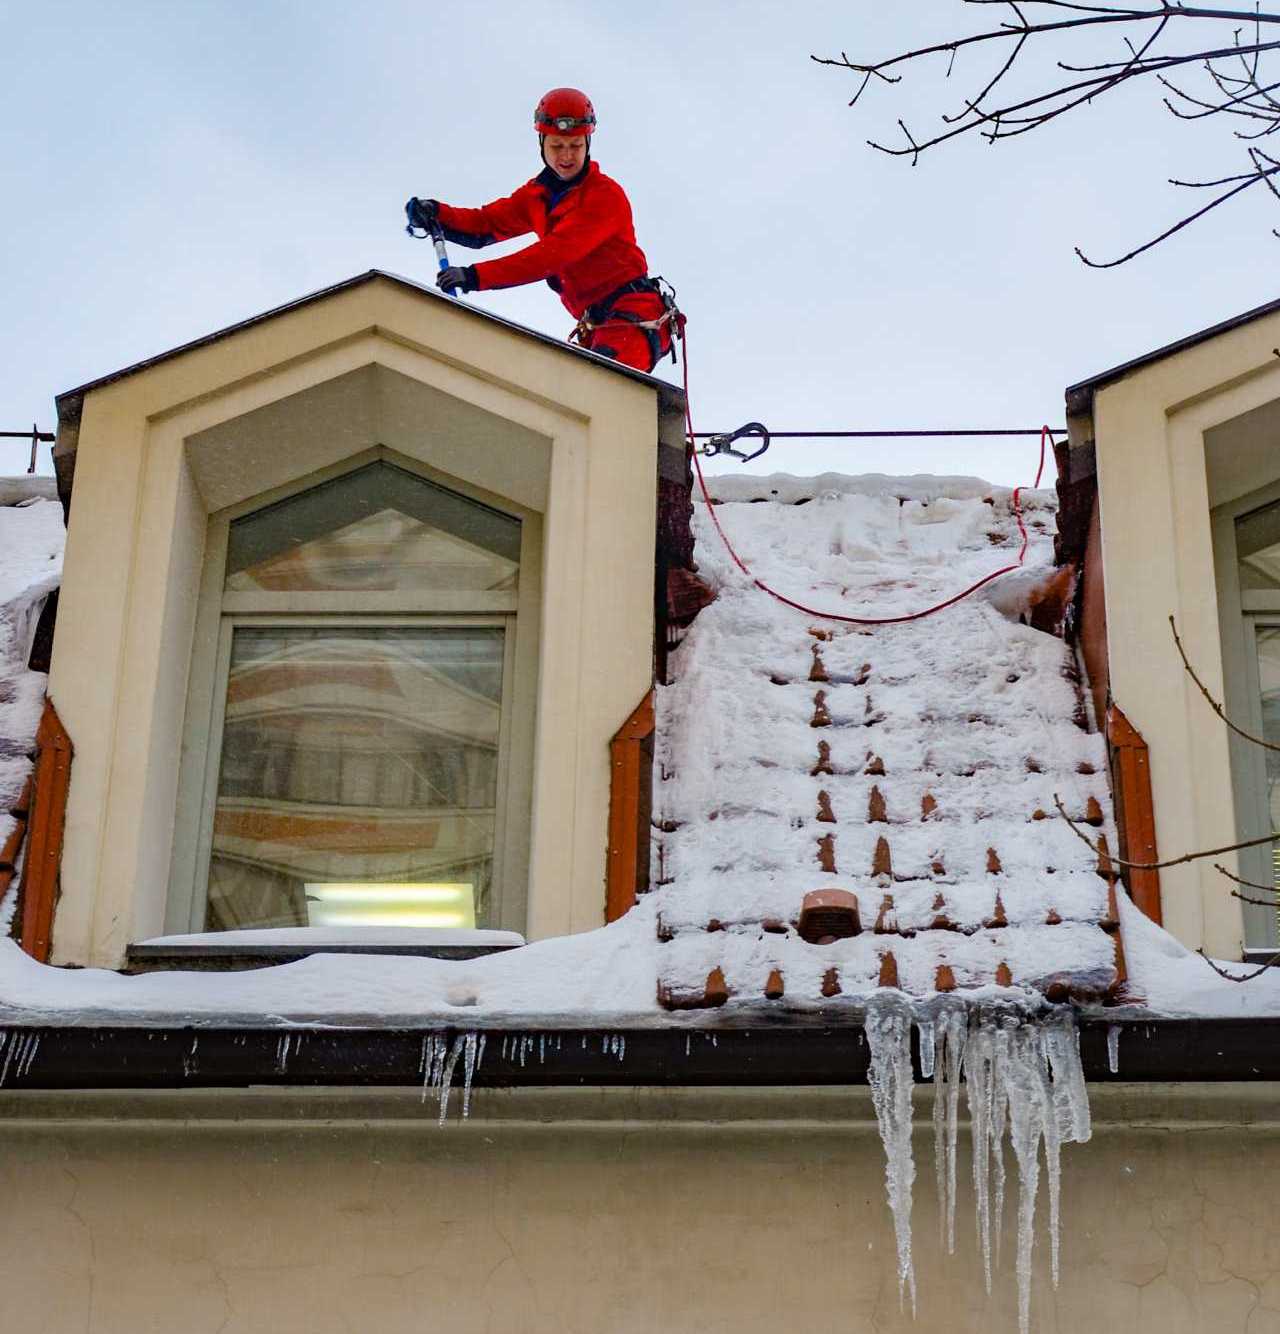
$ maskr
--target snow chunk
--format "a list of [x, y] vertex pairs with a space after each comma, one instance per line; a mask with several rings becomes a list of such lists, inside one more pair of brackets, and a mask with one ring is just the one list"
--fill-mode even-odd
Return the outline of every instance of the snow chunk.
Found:
[[[1188, 949], [1136, 907], [1119, 886], [1117, 898], [1128, 977], [1128, 990], [1153, 1016], [1242, 1018], [1280, 1015], [1280, 969], [1268, 969], [1247, 982], [1232, 982], [1215, 974], [1203, 957]], [[1256, 966], [1236, 961], [1215, 960], [1216, 965], [1241, 978], [1255, 971]]]

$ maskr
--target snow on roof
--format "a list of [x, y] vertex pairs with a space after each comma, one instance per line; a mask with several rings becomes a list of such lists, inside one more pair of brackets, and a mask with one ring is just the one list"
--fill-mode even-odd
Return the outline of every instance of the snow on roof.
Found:
[[[1280, 972], [1242, 988], [1222, 979], [1116, 893], [1113, 899], [1088, 850], [1053, 813], [1054, 792], [1079, 816], [1096, 800], [1102, 832], [1115, 847], [1102, 740], [1091, 727], [1069, 652], [1060, 639], [1022, 623], [1032, 595], [1050, 570], [1054, 495], [1042, 490], [1022, 496], [1031, 542], [1025, 567], [935, 618], [874, 630], [814, 620], [775, 602], [733, 568], [702, 509], [695, 518], [701, 572], [718, 593], [672, 658], [673, 684], [658, 691], [654, 889], [622, 920], [602, 929], [469, 960], [327, 954], [247, 972], [174, 971], [131, 977], [106, 970], [49, 968], [0, 939], [0, 1023], [149, 1023], [358, 1024], [396, 1020], [476, 1025], [590, 1023], [611, 1027], [704, 1021], [705, 1009], [674, 1015], [659, 1003], [703, 1005], [712, 970], [722, 973], [728, 1010], [838, 1007], [851, 1016], [882, 989], [890, 954], [902, 990], [922, 996], [953, 980], [961, 994], [992, 999], [1004, 982], [1097, 996], [1116, 981], [1115, 902], [1123, 929], [1130, 989], [1156, 1014], [1244, 1016], [1280, 1013]], [[1008, 492], [969, 478], [824, 477], [717, 477], [720, 519], [757, 575], [789, 595], [844, 614], [894, 615], [930, 604], [1011, 559], [1018, 541]], [[26, 779], [46, 678], [25, 668], [38, 607], [60, 578], [63, 523], [56, 502], [0, 507], [0, 812], [12, 805]], [[808, 944], [794, 927], [807, 891], [836, 886], [857, 895], [862, 933], [826, 944]], [[0, 932], [13, 914], [12, 894], [0, 908]], [[14, 822], [0, 814], [0, 843]], [[882, 839], [889, 865], [875, 865]]]
[[[65, 532], [61, 505], [55, 500], [36, 499], [12, 506], [0, 506], [0, 847], [6, 843], [16, 824], [11, 809], [17, 804], [32, 767], [31, 755], [44, 699], [46, 676], [26, 669], [42, 602], [60, 583]], [[0, 902], [0, 934], [9, 930], [17, 895], [12, 889]]]
[[0, 1024], [156, 1024], [164, 1022], [261, 1025], [313, 1024], [342, 1025], [441, 1023], [471, 1027], [512, 1023], [548, 1027], [588, 1015], [621, 1025], [640, 1022], [655, 1012], [653, 912], [643, 904], [635, 914], [601, 930], [557, 938], [473, 960], [321, 953], [290, 963], [234, 972], [176, 970], [128, 976], [104, 969], [59, 969], [34, 962], [11, 941], [0, 940]]
[[[1095, 856], [1055, 814], [1054, 794], [1082, 821], [1091, 815], [1114, 849], [1104, 739], [1091, 727], [1073, 656], [1061, 638], [1025, 624], [1030, 592], [1051, 573], [1055, 497], [1048, 490], [1023, 492], [1022, 505], [1031, 540], [1024, 568], [936, 616], [896, 626], [854, 626], [805, 615], [771, 598], [734, 567], [701, 506], [695, 519], [700, 572], [718, 592], [671, 660], [674, 684], [659, 691], [655, 823], [659, 825], [659, 985], [672, 1009], [734, 1001], [814, 1006], [836, 994], [855, 996], [894, 982], [910, 994], [1012, 983], [1079, 996], [1103, 994], [1118, 981], [1113, 910]], [[1020, 539], [1008, 492], [969, 478], [846, 478], [714, 478], [719, 519], [755, 576], [799, 602], [847, 616], [890, 617], [929, 607], [1015, 559]], [[806, 893], [835, 887], [856, 895], [862, 933], [823, 944], [808, 943], [796, 930]]]

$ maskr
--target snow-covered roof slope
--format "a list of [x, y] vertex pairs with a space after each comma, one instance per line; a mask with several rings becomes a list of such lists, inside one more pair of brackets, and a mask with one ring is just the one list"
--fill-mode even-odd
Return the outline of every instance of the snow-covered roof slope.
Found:
[[[1103, 739], [1092, 726], [1071, 651], [1059, 637], [1025, 623], [1035, 592], [1051, 574], [1055, 496], [1047, 490], [1021, 494], [1030, 543], [1024, 567], [933, 617], [894, 625], [863, 627], [807, 615], [776, 601], [734, 566], [702, 506], [695, 517], [699, 571], [718, 593], [670, 660], [673, 684], [659, 691], [655, 824], [662, 828], [656, 852], [660, 995], [671, 1008], [763, 1000], [807, 1006], [896, 984], [910, 993], [1014, 984], [1079, 996], [1103, 994], [1117, 982], [1114, 904], [1094, 855], [1055, 812], [1055, 793], [1074, 817], [1094, 823], [1115, 849]], [[930, 607], [1016, 559], [1020, 538], [1008, 492], [969, 478], [787, 477], [714, 479], [719, 520], [755, 577], [794, 600], [846, 617], [891, 617]], [[835, 887], [856, 895], [861, 933], [824, 944], [808, 943], [797, 930], [806, 893]]]
[[[0, 848], [7, 842], [16, 825], [12, 810], [19, 800], [32, 766], [31, 756], [44, 698], [46, 676], [27, 669], [37, 619], [44, 600], [60, 583], [65, 531], [61, 506], [57, 501], [38, 499], [11, 506], [0, 506]], [[0, 899], [0, 935], [8, 931], [16, 902], [13, 890]]]

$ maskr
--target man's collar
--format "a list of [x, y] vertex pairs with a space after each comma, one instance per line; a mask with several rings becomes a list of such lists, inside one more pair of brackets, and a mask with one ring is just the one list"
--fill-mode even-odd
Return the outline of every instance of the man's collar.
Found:
[[567, 181], [560, 178], [550, 166], [546, 166], [536, 179], [548, 192], [554, 203], [571, 189], [583, 182], [595, 164], [589, 157], [579, 172]]

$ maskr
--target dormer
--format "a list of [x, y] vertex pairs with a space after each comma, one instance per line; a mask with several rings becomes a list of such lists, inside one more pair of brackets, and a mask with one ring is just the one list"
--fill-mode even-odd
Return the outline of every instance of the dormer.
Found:
[[655, 650], [655, 551], [660, 476], [679, 491], [686, 473], [679, 390], [376, 270], [61, 396], [57, 461], [70, 523], [48, 694], [74, 744], [52, 957], [53, 962], [120, 967], [131, 943], [165, 934], [249, 928], [318, 928], [357, 924], [500, 927], [534, 939], [589, 929], [604, 920], [612, 738], [652, 687]]

